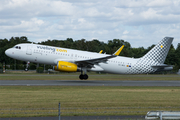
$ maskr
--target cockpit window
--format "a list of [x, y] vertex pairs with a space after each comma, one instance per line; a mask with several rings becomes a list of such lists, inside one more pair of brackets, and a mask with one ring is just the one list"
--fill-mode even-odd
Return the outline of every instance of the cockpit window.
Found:
[[15, 46], [12, 48], [21, 49], [21, 47], [19, 46]]

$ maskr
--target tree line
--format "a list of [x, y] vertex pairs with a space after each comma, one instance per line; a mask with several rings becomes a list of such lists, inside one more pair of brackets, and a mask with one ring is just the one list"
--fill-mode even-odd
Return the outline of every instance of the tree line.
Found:
[[[152, 45], [147, 48], [142, 47], [136, 48], [132, 48], [130, 43], [126, 41], [121, 39], [116, 39], [110, 40], [109, 39], [107, 43], [100, 41], [96, 39], [89, 41], [88, 41], [84, 39], [78, 40], [73, 40], [72, 38], [68, 38], [65, 40], [55, 40], [57, 39], [52, 40], [48, 40], [43, 42], [37, 43], [38, 44], [54, 46], [80, 50], [86, 51], [97, 52], [103, 50], [103, 53], [110, 54], [112, 54], [123, 45], [125, 45], [124, 49], [121, 51], [120, 56], [131, 57], [135, 58], [139, 58], [145, 55], [148, 51], [152, 49], [155, 45]], [[2, 64], [4, 63], [7, 65], [9, 65], [9, 69], [23, 69], [25, 65], [24, 66], [25, 62], [12, 59], [5, 55], [5, 50], [14, 46], [17, 44], [22, 43], [31, 43], [26, 36], [21, 36], [23, 37], [11, 37], [9, 40], [5, 38], [6, 39], [0, 39], [0, 65], [0, 69], [2, 68]], [[172, 44], [166, 59], [165, 64], [172, 65], [174, 65], [174, 71], [178, 71], [176, 70], [180, 69], [180, 42], [176, 48], [175, 49], [173, 45]], [[31, 63], [30, 69], [36, 69], [36, 64]], [[46, 69], [50, 68], [50, 66], [46, 66]], [[42, 66], [44, 65], [39, 65]]]

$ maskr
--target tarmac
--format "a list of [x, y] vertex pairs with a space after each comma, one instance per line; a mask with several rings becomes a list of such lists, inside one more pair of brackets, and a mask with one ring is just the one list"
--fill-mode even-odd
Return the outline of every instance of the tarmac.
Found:
[[180, 81], [146, 81], [133, 81], [127, 80], [129, 81], [112, 81], [94, 80], [95, 81], [91, 80], [0, 80], [0, 86], [180, 86]]

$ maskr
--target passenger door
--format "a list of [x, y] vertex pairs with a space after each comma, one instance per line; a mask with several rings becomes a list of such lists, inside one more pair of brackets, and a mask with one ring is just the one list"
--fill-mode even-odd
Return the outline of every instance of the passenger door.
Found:
[[27, 47], [26, 54], [28, 55], [32, 55], [32, 45], [28, 45]]

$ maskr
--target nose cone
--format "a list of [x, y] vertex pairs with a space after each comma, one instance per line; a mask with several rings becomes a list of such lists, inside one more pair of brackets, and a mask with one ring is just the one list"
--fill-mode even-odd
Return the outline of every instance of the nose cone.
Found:
[[10, 57], [11, 57], [12, 54], [12, 50], [11, 49], [7, 49], [5, 52], [6, 55]]
[[8, 48], [5, 52], [6, 55], [9, 56], [9, 50]]

